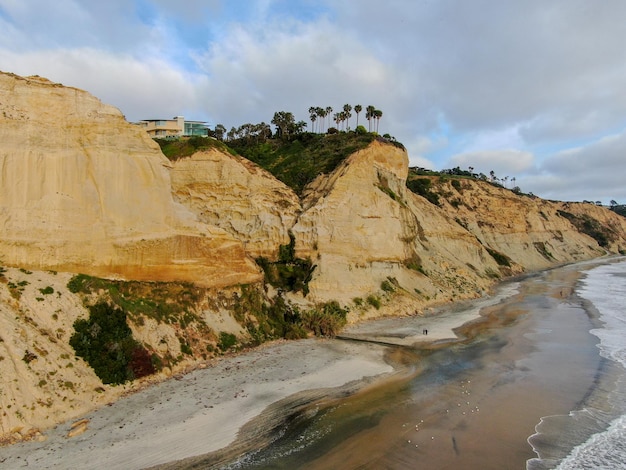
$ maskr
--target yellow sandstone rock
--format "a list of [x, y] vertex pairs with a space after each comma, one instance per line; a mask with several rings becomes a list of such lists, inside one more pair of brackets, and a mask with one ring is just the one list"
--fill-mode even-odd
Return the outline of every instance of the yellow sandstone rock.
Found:
[[140, 280], [186, 280], [209, 286], [260, 281], [260, 271], [246, 255], [241, 242], [219, 228], [198, 223], [192, 213], [173, 201], [169, 173], [170, 164], [158, 147], [143, 130], [126, 122], [119, 110], [104, 104], [87, 92], [54, 84], [39, 78], [23, 78], [10, 74], [0, 73], [0, 209], [0, 258], [5, 265], [78, 272]]
[[246, 252], [255, 258], [261, 256], [272, 258], [276, 257], [279, 245], [289, 243], [288, 230], [292, 227], [301, 208], [299, 200], [293, 190], [253, 163], [248, 160], [212, 149], [195, 153], [193, 156], [175, 161], [171, 170], [172, 189], [176, 199], [195, 213], [200, 221], [220, 227], [244, 243]]

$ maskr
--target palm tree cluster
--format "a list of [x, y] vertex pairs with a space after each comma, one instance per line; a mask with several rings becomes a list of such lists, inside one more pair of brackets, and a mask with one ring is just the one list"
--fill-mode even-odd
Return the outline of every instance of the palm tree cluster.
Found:
[[[247, 123], [236, 128], [232, 127], [228, 132], [222, 124], [217, 124], [214, 131], [210, 131], [209, 135], [221, 140], [243, 140], [249, 143], [262, 143], [274, 136], [288, 138], [303, 132], [307, 125], [305, 121], [296, 121], [292, 112], [280, 111], [275, 113], [271, 121], [276, 127], [275, 136], [269, 124], [262, 122], [257, 124]], [[349, 119], [353, 116], [352, 111], [356, 114], [356, 124], [355, 128], [359, 128], [359, 116], [364, 107], [358, 104], [353, 107], [349, 104], [345, 104], [339, 112], [332, 114], [334, 109], [330, 106], [322, 107], [310, 107], [309, 111], [311, 123], [311, 132], [324, 134], [332, 129], [335, 133], [340, 130], [350, 131]], [[372, 126], [377, 134], [383, 112], [370, 105], [365, 108], [365, 117], [368, 121], [368, 130], [372, 133]], [[331, 127], [331, 122], [335, 123], [336, 127]]]
[[[350, 130], [349, 120], [353, 116], [352, 111], [356, 113], [356, 127], [359, 127], [359, 116], [363, 109], [362, 105], [358, 104], [354, 106], [345, 103], [340, 111], [332, 114], [333, 110], [332, 106], [322, 107], [310, 106], [309, 112], [311, 123], [311, 132], [324, 133], [330, 128], [331, 116], [337, 130]], [[369, 131], [372, 132], [372, 120], [374, 120], [375, 126], [375, 131], [378, 132], [378, 124], [383, 112], [370, 105], [366, 107], [366, 114], [365, 116], [369, 123]]]

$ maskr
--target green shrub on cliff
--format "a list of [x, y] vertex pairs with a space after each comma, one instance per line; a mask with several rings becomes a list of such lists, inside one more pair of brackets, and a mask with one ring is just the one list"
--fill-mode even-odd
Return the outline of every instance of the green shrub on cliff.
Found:
[[133, 338], [132, 333], [126, 322], [126, 314], [120, 309], [114, 308], [104, 303], [100, 303], [90, 307], [90, 315], [88, 319], [78, 319], [74, 324], [75, 332], [70, 339], [70, 345], [74, 348], [76, 355], [84, 359], [105, 384], [120, 384], [130, 380], [154, 373], [150, 354]]
[[332, 301], [302, 313], [301, 319], [303, 327], [311, 331], [317, 336], [322, 336], [333, 337], [345, 326], [347, 319], [347, 310], [343, 309], [337, 301]]
[[431, 179], [427, 178], [415, 178], [411, 179], [407, 179], [406, 185], [408, 189], [414, 193], [419, 195], [423, 197], [433, 204], [438, 206], [440, 203], [439, 199], [439, 195], [432, 190], [432, 183]]
[[509, 267], [511, 266], [510, 261], [510, 259], [505, 255], [499, 252], [488, 247], [485, 247], [487, 251], [498, 264], [498, 265], [503, 266]]
[[596, 240], [599, 246], [606, 247], [615, 240], [615, 234], [608, 228], [587, 214], [577, 215], [561, 210], [557, 210], [559, 215], [569, 220], [576, 228], [580, 232], [587, 235]]
[[305, 186], [320, 174], [332, 172], [347, 156], [366, 147], [377, 138], [372, 133], [361, 134], [344, 132], [330, 135], [324, 134], [302, 133], [289, 140], [275, 139], [269, 139], [262, 142], [257, 142], [246, 139], [235, 139], [227, 144], [241, 155], [257, 164], [271, 173], [278, 179], [293, 189], [299, 194]]
[[297, 258], [295, 255], [295, 238], [292, 233], [289, 233], [290, 243], [279, 247], [279, 256], [277, 261], [272, 262], [266, 258], [262, 257], [256, 259], [257, 264], [263, 269], [266, 282], [276, 288], [291, 292], [302, 292], [305, 297], [309, 293], [308, 284], [315, 268], [310, 259]]
[[154, 139], [159, 145], [164, 155], [171, 161], [175, 161], [181, 158], [188, 157], [199, 151], [215, 148], [226, 153], [235, 153], [222, 142], [212, 138], [199, 136], [186, 137], [175, 139]]

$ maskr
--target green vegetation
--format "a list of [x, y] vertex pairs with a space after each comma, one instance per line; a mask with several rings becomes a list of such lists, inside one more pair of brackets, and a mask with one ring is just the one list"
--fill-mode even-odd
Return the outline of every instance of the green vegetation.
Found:
[[231, 141], [227, 144], [240, 154], [270, 172], [278, 179], [300, 194], [305, 186], [320, 174], [332, 172], [346, 157], [355, 152], [364, 148], [377, 138], [374, 134], [359, 134], [350, 132], [329, 135], [308, 133], [301, 133], [289, 139], [270, 139], [260, 142], [243, 138]]
[[615, 238], [615, 234], [595, 219], [585, 213], [579, 216], [562, 210], [557, 210], [559, 215], [567, 219], [575, 226], [578, 231], [591, 237], [602, 247], [608, 247], [609, 243], [613, 242]]
[[503, 266], [510, 267], [510, 259], [505, 255], [499, 252], [488, 247], [485, 247], [488, 252], [492, 257], [498, 264], [498, 265]]
[[198, 136], [194, 136], [176, 139], [154, 139], [159, 145], [164, 155], [171, 161], [175, 161], [181, 158], [188, 157], [199, 151], [215, 148], [226, 153], [234, 153], [229, 147], [222, 142], [213, 138]]
[[88, 294], [95, 292], [102, 291], [111, 303], [125, 311], [133, 321], [140, 322], [142, 316], [152, 318], [161, 323], [178, 323], [184, 325], [200, 320], [193, 312], [194, 308], [205, 296], [206, 290], [188, 283], [143, 282], [131, 281], [114, 281], [80, 274], [71, 278], [67, 285], [70, 292]]
[[379, 298], [376, 296], [372, 294], [373, 295], [369, 295], [366, 300], [368, 304], [369, 304], [378, 310], [381, 306], [381, 302]]
[[398, 282], [395, 278], [389, 277], [381, 283], [381, 288], [384, 292], [389, 293], [395, 292], [395, 291], [398, 286]]
[[49, 295], [54, 293], [54, 289], [50, 286], [48, 286], [44, 288], [40, 288], [39, 291], [44, 295]]
[[[198, 305], [207, 300], [207, 290], [188, 283], [164, 282], [113, 281], [80, 274], [70, 279], [68, 289], [74, 293], [84, 294], [83, 301], [88, 308], [95, 298], [100, 302], [104, 302], [121, 311], [136, 325], [143, 326], [148, 318], [160, 323], [175, 325], [185, 332], [190, 330], [191, 334], [184, 333], [179, 339], [182, 354], [192, 355], [194, 351], [192, 347], [204, 342], [217, 341], [216, 335], [197, 312]], [[159, 369], [166, 365], [170, 366], [181, 360], [183, 356], [173, 357], [167, 352], [163, 358], [154, 353], [150, 359], [155, 369]]]
[[[470, 166], [468, 170], [463, 170], [458, 167], [436, 171], [418, 167], [413, 167], [409, 168], [409, 177], [407, 181], [407, 186], [409, 186], [409, 181], [416, 179], [420, 176], [439, 177], [441, 181], [450, 178], [453, 188], [459, 192], [464, 189], [461, 180], [466, 179], [472, 179], [485, 182], [499, 188], [507, 189], [520, 196], [524, 196], [535, 197], [532, 193], [525, 194], [516, 183], [516, 178], [507, 176], [500, 178], [496, 176], [494, 170], [487, 175], [483, 173], [474, 173], [474, 168]], [[425, 194], [420, 193], [424, 188], [414, 188], [408, 187], [414, 192], [428, 198]], [[437, 203], [429, 199], [432, 203], [437, 204]]]
[[279, 256], [277, 261], [273, 262], [263, 257], [258, 258], [256, 262], [264, 271], [266, 281], [274, 287], [280, 289], [291, 292], [296, 292], [301, 291], [305, 297], [308, 293], [308, 284], [315, 268], [310, 259], [297, 258], [295, 255], [295, 238], [292, 233], [289, 233], [290, 243], [279, 247]]
[[28, 364], [33, 361], [37, 359], [37, 355], [36, 355], [27, 349], [22, 359], [26, 364]]
[[132, 332], [127, 324], [125, 312], [120, 309], [112, 307], [104, 303], [100, 303], [90, 307], [90, 319], [78, 319], [74, 324], [75, 332], [70, 339], [70, 345], [74, 348], [76, 355], [83, 358], [105, 384], [120, 384], [130, 380], [155, 373], [150, 355], [132, 336]]
[[334, 336], [346, 323], [347, 310], [341, 307], [338, 302], [334, 301], [318, 305], [314, 308], [301, 312], [299, 308], [289, 303], [280, 295], [271, 300], [265, 299], [261, 291], [254, 286], [242, 286], [241, 296], [239, 296], [234, 307], [236, 317], [240, 316], [242, 311], [248, 313], [245, 323], [246, 328], [254, 340], [252, 344], [258, 344], [278, 338], [293, 339], [306, 338], [309, 332], [319, 336]]
[[[249, 123], [243, 124], [237, 128], [233, 127], [227, 132], [223, 124], [217, 124], [214, 130], [208, 129], [209, 138], [199, 136], [184, 138], [155, 139], [165, 156], [173, 161], [189, 156], [198, 151], [213, 148], [233, 154], [238, 154], [258, 164], [300, 194], [305, 186], [320, 174], [331, 172], [349, 155], [363, 148], [376, 139], [404, 148], [396, 139], [388, 134], [378, 138], [378, 127], [384, 112], [370, 105], [364, 109], [361, 105], [344, 104], [340, 112], [332, 114], [333, 107], [309, 107], [312, 132], [304, 132], [308, 124], [301, 120], [297, 121], [293, 113], [286, 111], [275, 112], [271, 121], [275, 128], [274, 134], [270, 125], [264, 122], [256, 124]], [[359, 125], [359, 114], [365, 110], [365, 118], [368, 122], [368, 131], [363, 125]], [[351, 131], [350, 122], [353, 109], [356, 115], [356, 129]], [[337, 127], [330, 127], [331, 117]]]
[[626, 217], [626, 205], [617, 203], [615, 200], [611, 200], [610, 203], [610, 210], [621, 216]]
[[20, 299], [22, 294], [24, 290], [24, 286], [28, 284], [28, 282], [26, 281], [21, 281], [16, 284], [16, 283], [9, 281], [7, 281], [7, 286], [12, 297], [18, 300]]
[[332, 337], [336, 335], [346, 323], [347, 310], [343, 309], [337, 301], [331, 301], [311, 310], [306, 311], [302, 315], [302, 323], [303, 327], [311, 331], [317, 336], [327, 336]]
[[547, 260], [550, 261], [554, 261], [554, 257], [551, 253], [547, 248], [544, 242], [534, 242], [533, 244], [538, 252]]
[[220, 335], [218, 346], [222, 351], [226, 351], [231, 348], [235, 346], [237, 342], [236, 336], [234, 334], [223, 332], [221, 332]]
[[428, 178], [411, 178], [410, 176], [406, 183], [407, 188], [413, 192], [423, 197], [436, 206], [440, 206], [439, 195], [432, 190], [432, 180]]
[[260, 344], [266, 341], [280, 338], [291, 339], [305, 338], [307, 334], [301, 323], [301, 315], [298, 308], [290, 304], [280, 295], [272, 300], [265, 300], [261, 292], [250, 286], [242, 290], [242, 295], [235, 307], [235, 312], [243, 310], [250, 314], [245, 321], [245, 326], [252, 337], [254, 344]]

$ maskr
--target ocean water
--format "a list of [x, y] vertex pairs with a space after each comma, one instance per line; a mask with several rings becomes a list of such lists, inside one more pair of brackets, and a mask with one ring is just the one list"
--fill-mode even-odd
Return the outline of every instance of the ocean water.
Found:
[[626, 261], [616, 263], [599, 266], [588, 271], [579, 284], [576, 292], [586, 309], [595, 309], [602, 325], [589, 331], [598, 338], [599, 353], [604, 359], [601, 371], [596, 378], [594, 387], [576, 410], [572, 410], [567, 416], [547, 416], [537, 425], [535, 434], [528, 439], [539, 457], [528, 461], [527, 470], [554, 469], [563, 470], [586, 469], [626, 469]]
[[[315, 403], [304, 413], [291, 417], [273, 436], [270, 444], [242, 456], [219, 469], [276, 470], [298, 468], [317, 470], [332, 468], [375, 470], [382, 468], [393, 470], [453, 468], [480, 469], [526, 468], [530, 470], [562, 469], [626, 469], [626, 260], [609, 260], [602, 265], [595, 261], [534, 274], [514, 285], [502, 286], [500, 301], [490, 308], [499, 322], [466, 341], [453, 343], [432, 351], [404, 348], [395, 351], [414, 372], [410, 377], [381, 385], [358, 395]], [[573, 271], [582, 275], [573, 294], [570, 281]], [[420, 320], [407, 317], [406, 322]]]

